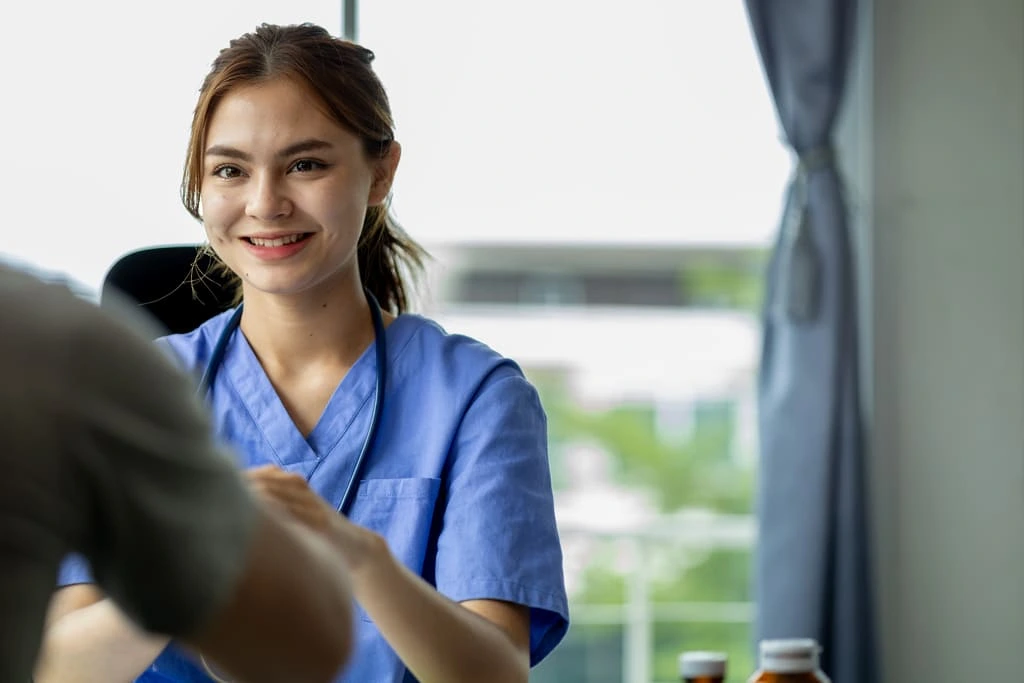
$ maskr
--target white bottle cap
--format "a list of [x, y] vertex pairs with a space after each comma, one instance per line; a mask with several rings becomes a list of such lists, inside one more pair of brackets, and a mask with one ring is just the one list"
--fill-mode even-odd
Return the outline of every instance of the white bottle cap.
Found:
[[821, 649], [814, 639], [776, 639], [774, 640], [765, 640], [760, 643], [760, 668], [764, 671], [774, 673], [804, 673], [817, 671], [819, 664], [819, 654]]
[[679, 657], [679, 669], [681, 677], [688, 678], [703, 676], [725, 676], [726, 670], [727, 655], [721, 652], [690, 651], [682, 653]]

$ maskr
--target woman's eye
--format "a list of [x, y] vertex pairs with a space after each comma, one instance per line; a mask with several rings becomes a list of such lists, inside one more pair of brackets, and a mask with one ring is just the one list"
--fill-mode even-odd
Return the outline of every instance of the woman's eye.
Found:
[[310, 159], [301, 159], [292, 164], [292, 170], [301, 173], [316, 171], [326, 168], [325, 163]]
[[225, 179], [230, 179], [238, 177], [242, 172], [236, 167], [228, 165], [224, 165], [216, 168], [213, 173], [216, 176]]

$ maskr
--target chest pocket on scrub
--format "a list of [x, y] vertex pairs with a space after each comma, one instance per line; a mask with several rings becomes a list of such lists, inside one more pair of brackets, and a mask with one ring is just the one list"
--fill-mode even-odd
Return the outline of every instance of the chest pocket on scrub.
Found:
[[[422, 575], [435, 512], [442, 481], [438, 478], [394, 478], [389, 479], [368, 479], [360, 483], [349, 516], [350, 521], [375, 531], [385, 539], [393, 555], [414, 573]], [[357, 611], [361, 619], [370, 620], [361, 608]]]

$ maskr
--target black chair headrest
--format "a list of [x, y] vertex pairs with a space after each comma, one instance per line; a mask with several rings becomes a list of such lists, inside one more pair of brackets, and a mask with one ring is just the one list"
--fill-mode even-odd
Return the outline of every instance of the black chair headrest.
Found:
[[197, 245], [180, 245], [149, 248], [128, 253], [117, 261], [106, 274], [101, 291], [100, 305], [116, 296], [138, 305], [169, 333], [189, 332], [207, 320], [231, 307], [234, 293], [221, 271], [212, 267], [215, 261]]

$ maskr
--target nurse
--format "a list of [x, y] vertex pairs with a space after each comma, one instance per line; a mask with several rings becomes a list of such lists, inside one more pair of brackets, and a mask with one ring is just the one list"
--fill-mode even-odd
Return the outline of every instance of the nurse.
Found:
[[[331, 540], [347, 557], [358, 614], [353, 656], [341, 681], [387, 683], [418, 680], [424, 683], [527, 683], [528, 671], [558, 644], [569, 626], [561, 551], [555, 525], [544, 416], [537, 394], [517, 365], [477, 341], [448, 333], [428, 319], [409, 313], [405, 275], [417, 272], [423, 252], [399, 227], [387, 210], [390, 190], [401, 156], [385, 91], [372, 69], [373, 53], [315, 26], [262, 26], [221, 50], [202, 86], [193, 120], [182, 186], [184, 206], [203, 224], [211, 250], [238, 279], [241, 305], [189, 333], [160, 340], [184, 366], [208, 379], [207, 397], [219, 431], [241, 454], [255, 489]], [[139, 670], [140, 681], [217, 681], [216, 671], [171, 643]], [[60, 591], [77, 591], [80, 608], [104, 599], [91, 585], [87, 567], [73, 560], [63, 567]], [[146, 644], [112, 627], [110, 639], [93, 638], [109, 658], [138, 656]], [[83, 672], [83, 679], [106, 680], [98, 670]]]

